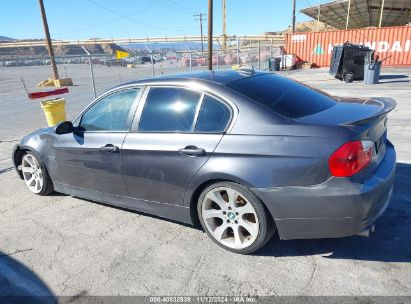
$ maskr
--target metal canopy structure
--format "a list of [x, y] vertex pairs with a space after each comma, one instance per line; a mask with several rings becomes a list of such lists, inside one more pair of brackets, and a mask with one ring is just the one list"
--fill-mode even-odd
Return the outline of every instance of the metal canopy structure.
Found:
[[371, 27], [378, 27], [401, 26], [406, 25], [411, 22], [411, 0], [338, 0], [327, 3], [307, 8], [301, 10], [301, 12], [317, 20], [339, 29], [349, 29]]

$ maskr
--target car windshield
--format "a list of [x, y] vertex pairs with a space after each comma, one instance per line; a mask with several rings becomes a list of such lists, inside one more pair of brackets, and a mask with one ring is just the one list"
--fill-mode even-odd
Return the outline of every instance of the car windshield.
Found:
[[283, 116], [290, 118], [297, 118], [311, 115], [325, 110], [335, 105], [338, 102], [329, 95], [311, 88], [305, 85], [274, 74], [261, 74], [253, 77], [249, 77], [226, 84], [230, 88], [255, 101], [265, 106], [271, 110]]

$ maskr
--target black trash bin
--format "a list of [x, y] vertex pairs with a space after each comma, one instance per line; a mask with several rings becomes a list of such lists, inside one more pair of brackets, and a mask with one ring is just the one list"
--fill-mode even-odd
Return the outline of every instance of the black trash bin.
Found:
[[270, 58], [269, 61], [269, 70], [272, 71], [280, 71], [280, 67], [281, 59], [280, 57], [273, 57], [275, 58]]
[[365, 59], [367, 55], [373, 57], [374, 51], [366, 46], [353, 44], [347, 42], [341, 46], [334, 46], [332, 54], [329, 73], [334, 76], [338, 79], [350, 82], [354, 80], [364, 80], [364, 69]]
[[274, 70], [276, 71], [280, 71], [281, 57], [276, 57], [275, 60]]

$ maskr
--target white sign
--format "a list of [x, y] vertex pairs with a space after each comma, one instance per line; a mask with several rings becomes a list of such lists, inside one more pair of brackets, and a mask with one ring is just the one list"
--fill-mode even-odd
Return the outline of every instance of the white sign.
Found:
[[303, 42], [305, 41], [307, 37], [306, 38], [306, 34], [295, 34], [297, 35], [292, 35], [291, 40], [293, 42]]

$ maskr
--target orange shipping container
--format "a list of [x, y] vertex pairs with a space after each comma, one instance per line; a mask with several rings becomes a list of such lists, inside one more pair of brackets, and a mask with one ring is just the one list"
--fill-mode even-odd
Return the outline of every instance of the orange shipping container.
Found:
[[319, 66], [329, 66], [330, 62], [332, 49], [334, 45], [341, 45], [348, 41], [352, 43], [365, 45], [375, 50], [380, 59], [390, 56], [384, 63], [384, 65], [391, 66], [396, 66], [411, 65], [411, 26], [402, 26], [400, 27], [370, 28], [363, 29], [345, 30], [322, 32], [314, 32], [287, 34], [286, 39], [286, 50], [288, 54], [294, 54], [303, 61], [312, 62]]

